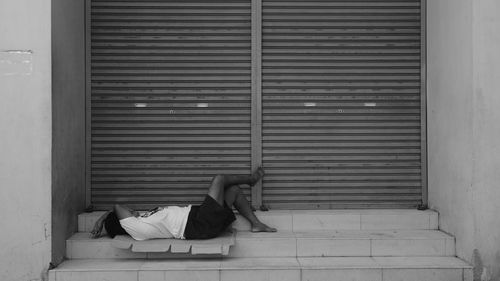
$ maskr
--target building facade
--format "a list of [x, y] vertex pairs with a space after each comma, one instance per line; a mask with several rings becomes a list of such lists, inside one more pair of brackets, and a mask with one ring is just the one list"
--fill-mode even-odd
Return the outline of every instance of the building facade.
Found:
[[[276, 208], [387, 207], [415, 207], [424, 202], [441, 213], [440, 228], [457, 236], [457, 255], [475, 264], [475, 278], [499, 279], [499, 220], [495, 214], [500, 207], [493, 199], [498, 196], [498, 120], [496, 87], [500, 77], [498, 49], [499, 6], [493, 1], [453, 1], [402, 1], [397, 8], [387, 10], [352, 7], [343, 15], [328, 10], [328, 0], [314, 19], [300, 14], [301, 8], [312, 12], [321, 8], [263, 1], [262, 12], [252, 10], [252, 1], [235, 1], [230, 8], [218, 6], [177, 11], [174, 15], [157, 7], [108, 7], [114, 3], [74, 1], [5, 1], [1, 4], [0, 86], [6, 98], [2, 112], [2, 212], [8, 214], [1, 261], [1, 280], [43, 280], [50, 261], [57, 265], [64, 257], [65, 240], [76, 228], [76, 215], [91, 203], [97, 208], [105, 208], [113, 197], [130, 204], [132, 196], [144, 195], [136, 205], [146, 207], [159, 199], [179, 203], [198, 200], [203, 188], [197, 186], [213, 173], [227, 170], [244, 173], [261, 164], [270, 171], [261, 188], [246, 191], [256, 204]], [[179, 16], [196, 16], [199, 21], [187, 21], [168, 32], [164, 25], [174, 24]], [[420, 14], [427, 14], [427, 40], [422, 40]], [[389, 29], [379, 23], [382, 16], [397, 26]], [[367, 5], [379, 6], [391, 1], [367, 1]], [[165, 37], [175, 41], [176, 49], [165, 45]], [[363, 21], [352, 19], [359, 12], [367, 14]], [[154, 21], [157, 16], [170, 17], [172, 21]], [[167, 183], [170, 188], [158, 193], [158, 186]], [[188, 141], [193, 134], [204, 143]], [[161, 170], [182, 167], [163, 175]], [[175, 184], [190, 179], [188, 187]], [[255, 16], [262, 26], [251, 24]], [[130, 13], [131, 8], [139, 10], [141, 15]], [[365, 24], [378, 21], [379, 25], [370, 27]], [[262, 50], [251, 44], [260, 41]], [[128, 182], [127, 189], [117, 188]]]

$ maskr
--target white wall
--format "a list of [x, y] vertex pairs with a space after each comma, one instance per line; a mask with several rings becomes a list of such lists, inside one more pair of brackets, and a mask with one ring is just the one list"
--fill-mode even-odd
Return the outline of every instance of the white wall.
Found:
[[0, 0], [0, 7], [0, 191], [0, 213], [2, 217], [0, 236], [0, 280], [11, 281], [42, 280], [50, 261], [51, 219], [50, 215], [51, 193], [51, 83], [50, 0]]
[[500, 0], [428, 0], [428, 100], [429, 192], [430, 206], [440, 211], [440, 225], [441, 229], [455, 235], [457, 240], [457, 254], [475, 265], [474, 280], [500, 280], [500, 110], [500, 7]]
[[53, 119], [52, 190], [52, 263], [59, 264], [65, 256], [66, 239], [77, 230], [77, 215], [82, 212], [85, 206], [85, 17], [85, 1], [79, 0], [52, 0], [52, 97]]

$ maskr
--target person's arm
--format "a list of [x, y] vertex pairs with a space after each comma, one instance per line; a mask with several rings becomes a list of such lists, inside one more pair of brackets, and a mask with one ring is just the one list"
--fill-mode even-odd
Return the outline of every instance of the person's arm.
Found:
[[109, 214], [109, 213], [114, 212], [117, 216], [119, 220], [121, 220], [128, 217], [137, 217], [140, 215], [139, 212], [134, 210], [129, 207], [122, 205], [120, 205], [116, 204], [113, 208], [103, 214], [96, 222], [92, 231], [91, 232], [91, 238], [97, 238], [101, 236], [104, 224], [104, 221]]
[[116, 211], [114, 212], [119, 212], [120, 209], [122, 209], [129, 212], [124, 215], [127, 217], [131, 216], [138, 217], [140, 216], [140, 213], [138, 211], [134, 210], [131, 208], [125, 205], [115, 205], [114, 210]]
[[128, 206], [116, 204], [114, 207], [114, 211], [116, 214], [119, 220], [126, 219], [124, 218], [131, 217], [139, 217], [140, 215], [138, 211], [136, 211], [129, 207]]
[[109, 214], [114, 210], [112, 209], [108, 211], [107, 211], [95, 222], [93, 230], [91, 232], [91, 238], [97, 238], [101, 236], [104, 224], [104, 221]]

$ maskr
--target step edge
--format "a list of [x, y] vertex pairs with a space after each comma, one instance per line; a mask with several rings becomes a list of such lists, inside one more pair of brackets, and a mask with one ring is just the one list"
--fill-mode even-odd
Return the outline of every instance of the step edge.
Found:
[[[455, 237], [443, 231], [429, 229], [427, 230], [338, 230], [339, 233], [347, 235], [350, 231], [354, 234], [362, 234], [371, 235], [366, 232], [375, 232], [380, 233], [398, 231], [401, 236], [391, 237], [382, 237], [374, 233], [372, 238], [368, 236], [364, 237], [355, 236], [351, 237], [347, 236], [325, 236], [335, 234], [330, 231], [312, 231], [308, 232], [296, 231], [279, 231], [277, 236], [272, 237], [273, 233], [255, 233], [248, 231], [237, 231], [234, 239], [241, 240], [284, 239], [317, 240], [430, 240], [451, 239], [455, 239]], [[69, 242], [81, 242], [98, 243], [111, 242], [114, 240], [108, 236], [102, 236], [95, 239], [91, 237], [90, 232], [79, 231], [72, 234], [66, 241]], [[418, 235], [412, 236], [411, 232], [417, 231], [424, 235]], [[430, 235], [429, 237], [423, 236], [427, 233]]]
[[[441, 259], [458, 263], [454, 265], [447, 264], [443, 265], [438, 264], [426, 265], [383, 265], [377, 262], [375, 258], [367, 257], [358, 258], [354, 257], [319, 257], [297, 258], [292, 257], [278, 258], [236, 258], [218, 258], [212, 259], [207, 262], [215, 262], [220, 265], [214, 266], [187, 267], [181, 268], [175, 266], [162, 268], [148, 268], [148, 263], [155, 263], [159, 260], [143, 260], [139, 259], [123, 260], [112, 260], [113, 265], [129, 262], [134, 262], [136, 267], [130, 268], [126, 268], [122, 267], [118, 268], [106, 268], [106, 263], [111, 263], [110, 259], [98, 260], [101, 264], [101, 268], [94, 268], [91, 266], [82, 266], [90, 261], [97, 262], [93, 259], [71, 260], [70, 268], [64, 268], [56, 267], [49, 272], [107, 272], [130, 271], [169, 271], [173, 270], [180, 271], [189, 271], [195, 269], [199, 271], [210, 270], [282, 270], [286, 269], [313, 270], [329, 269], [333, 270], [354, 269], [427, 269], [464, 269], [468, 270], [474, 268], [471, 264], [457, 257], [444, 257]], [[362, 259], [368, 261], [370, 264], [341, 265], [337, 264], [327, 265], [317, 264], [319, 265], [309, 265], [304, 262], [305, 259], [312, 260], [318, 260], [325, 259], [341, 261]], [[256, 264], [250, 265], [242, 263], [245, 261], [251, 262], [259, 261], [268, 265]], [[194, 260], [198, 261], [201, 259], [189, 259], [185, 261], [177, 260], [172, 262], [177, 264]], [[269, 264], [273, 260], [281, 260], [281, 265]], [[59, 266], [68, 266], [66, 261]], [[406, 257], [410, 259], [414, 257]]]

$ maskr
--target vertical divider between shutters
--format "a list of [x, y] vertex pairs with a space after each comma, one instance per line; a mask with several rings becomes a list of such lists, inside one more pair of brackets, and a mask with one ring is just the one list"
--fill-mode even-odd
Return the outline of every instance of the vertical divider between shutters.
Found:
[[427, 35], [426, 28], [426, 0], [421, 0], [421, 165], [422, 191], [422, 203], [427, 206], [428, 202], [428, 189], [427, 166], [427, 87], [427, 64], [426, 62], [427, 58], [427, 54], [426, 50], [427, 46], [426, 33]]
[[86, 159], [85, 166], [85, 206], [88, 207], [91, 203], [91, 73], [91, 5], [91, 0], [85, 0], [85, 17], [84, 15], [85, 23], [85, 113], [85, 155]]
[[[251, 17], [251, 100], [251, 161], [252, 171], [262, 165], [262, 0], [252, 0]], [[254, 207], [258, 207], [262, 205], [262, 182], [260, 182], [252, 187], [252, 204]]]

